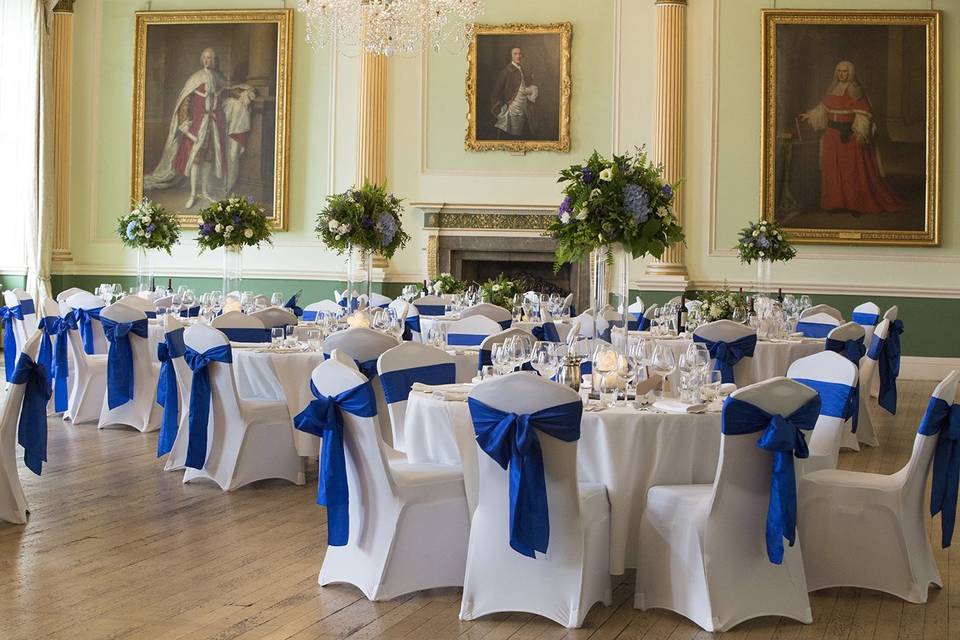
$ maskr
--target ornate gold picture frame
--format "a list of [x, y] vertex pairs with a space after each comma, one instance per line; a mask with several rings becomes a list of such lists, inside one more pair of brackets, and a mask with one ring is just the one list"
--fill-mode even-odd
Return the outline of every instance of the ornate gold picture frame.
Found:
[[234, 193], [262, 204], [275, 229], [287, 230], [290, 106], [292, 9], [274, 10], [188, 11], [136, 12], [131, 199], [138, 200], [146, 195], [182, 217], [185, 222], [196, 222], [198, 212], [212, 201]]
[[468, 104], [468, 121], [465, 142], [466, 149], [479, 151], [500, 150], [517, 152], [536, 151], [568, 152], [570, 148], [571, 47], [572, 23], [478, 25], [468, 51], [468, 70], [466, 80], [466, 97]]
[[762, 202], [764, 218], [780, 221], [797, 243], [879, 245], [936, 246], [940, 243], [940, 93], [941, 89], [940, 48], [941, 14], [937, 11], [827, 11], [763, 10], [762, 15]]

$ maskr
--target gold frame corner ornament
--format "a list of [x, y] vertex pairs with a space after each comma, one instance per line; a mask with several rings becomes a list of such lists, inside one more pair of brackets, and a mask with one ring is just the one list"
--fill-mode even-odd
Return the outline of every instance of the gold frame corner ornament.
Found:
[[[143, 197], [144, 157], [144, 125], [147, 35], [148, 27], [152, 25], [169, 24], [253, 23], [277, 23], [277, 86], [274, 143], [274, 168], [273, 215], [269, 222], [275, 231], [288, 231], [290, 140], [290, 100], [292, 75], [293, 9], [252, 9], [248, 10], [136, 11], [134, 46], [133, 126], [131, 186], [131, 201], [138, 201]], [[191, 213], [178, 213], [178, 218], [187, 225], [196, 223], [199, 215]]]
[[941, 171], [941, 12], [936, 10], [898, 11], [894, 10], [882, 11], [763, 9], [761, 13], [762, 39], [761, 73], [762, 79], [761, 112], [762, 147], [761, 152], [761, 190], [762, 218], [774, 221], [776, 200], [777, 90], [777, 28], [782, 25], [832, 25], [923, 26], [926, 31], [926, 169], [924, 230], [908, 230], [787, 228], [792, 241], [803, 244], [837, 244], [878, 246], [911, 246], [934, 247], [940, 245]]
[[[475, 151], [487, 151], [498, 150], [522, 153], [533, 151], [569, 152], [571, 147], [570, 126], [570, 104], [572, 92], [571, 65], [572, 22], [542, 24], [511, 23], [498, 25], [482, 24], [475, 25], [475, 32], [469, 44], [465, 95], [468, 107], [467, 127], [464, 141], [466, 150]], [[504, 35], [506, 34], [558, 34], [561, 41], [560, 64], [559, 128], [559, 140], [478, 140], [476, 135], [477, 117], [476, 102], [477, 94], [477, 38], [484, 35]]]

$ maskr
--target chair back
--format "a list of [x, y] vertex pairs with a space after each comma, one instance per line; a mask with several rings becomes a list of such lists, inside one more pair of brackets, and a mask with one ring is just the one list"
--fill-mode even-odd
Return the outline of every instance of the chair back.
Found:
[[561, 304], [562, 307], [570, 308], [573, 314], [573, 303], [574, 297], [573, 293], [569, 293], [564, 299]]
[[[212, 362], [207, 365], [211, 394], [209, 420], [207, 428], [207, 464], [216, 469], [220, 461], [212, 459], [224, 451], [223, 442], [226, 437], [226, 430], [232, 425], [243, 424], [243, 416], [240, 408], [239, 395], [236, 388], [232, 363]], [[200, 353], [204, 353], [211, 349], [230, 344], [228, 339], [220, 330], [203, 324], [196, 324], [186, 328], [184, 332], [184, 342], [186, 347]], [[187, 410], [183, 412], [189, 414], [189, 394], [185, 399]]]
[[800, 318], [795, 329], [806, 337], [817, 338], [825, 338], [834, 329], [840, 325], [842, 321], [830, 314], [826, 313], [817, 313], [799, 317]]
[[498, 333], [503, 330], [500, 324], [483, 315], [476, 315], [448, 323], [446, 328], [447, 344], [451, 346], [479, 346], [486, 337]]
[[230, 341], [241, 342], [270, 342], [270, 333], [263, 321], [252, 314], [245, 314], [240, 311], [229, 311], [217, 317], [212, 321], [211, 326], [221, 331]]
[[503, 343], [509, 338], [516, 335], [528, 336], [532, 340], [537, 340], [529, 330], [513, 327], [485, 337], [480, 344], [480, 350], [478, 362], [478, 370], [484, 366], [491, 365], [492, 352], [494, 345]]
[[483, 302], [463, 310], [460, 317], [463, 319], [479, 315], [486, 317], [496, 322], [504, 329], [509, 328], [512, 322], [512, 316], [511, 312], [504, 308], [490, 303]]
[[[582, 542], [579, 498], [577, 478], [577, 441], [566, 442], [540, 431], [535, 431], [542, 453], [545, 485], [549, 515], [549, 545], [547, 559], [554, 557], [562, 560], [578, 552]], [[469, 396], [496, 410], [519, 415], [530, 414], [549, 408], [580, 401], [579, 394], [570, 388], [540, 377], [518, 372], [482, 382], [473, 389]], [[522, 559], [510, 549], [510, 477], [514, 470], [505, 470], [485, 452], [478, 448], [478, 500], [472, 521], [471, 542], [483, 540], [500, 547]], [[538, 557], [536, 562], [543, 562], [544, 558]]]
[[57, 302], [49, 298], [44, 298], [38, 310], [40, 315], [43, 317], [53, 316], [51, 317], [62, 317], [60, 306]]
[[75, 294], [80, 293], [91, 293], [79, 287], [71, 287], [62, 291], [56, 295], [56, 303], [66, 302], [69, 298]]
[[[180, 419], [181, 425], [186, 418], [185, 408], [189, 406], [190, 391], [193, 374], [182, 355], [173, 355], [171, 359], [176, 376], [180, 410]], [[184, 338], [184, 333], [187, 326], [171, 314], [164, 317], [164, 339], [167, 344], [176, 343], [181, 346], [185, 345]]]
[[824, 351], [797, 360], [791, 364], [787, 372], [787, 377], [800, 382], [818, 391], [821, 396], [821, 407], [820, 414], [814, 429], [807, 439], [810, 456], [824, 458], [824, 465], [817, 468], [836, 468], [842, 437], [846, 428], [846, 421], [851, 399], [856, 400], [855, 392], [857, 388], [859, 372], [857, 366], [842, 355], [831, 351]]
[[[904, 494], [903, 503], [909, 505], [911, 509], [922, 510], [928, 476], [935, 452], [939, 443], [940, 432], [929, 435], [922, 433], [925, 427], [922, 419], [914, 443], [910, 458], [904, 467], [895, 474], [904, 485]], [[958, 382], [960, 382], [960, 371], [954, 369], [940, 382], [931, 394], [930, 405], [937, 399], [941, 400], [950, 405], [957, 401]]]
[[317, 319], [318, 315], [323, 314], [330, 314], [337, 315], [342, 312], [344, 308], [332, 300], [327, 299], [312, 303], [304, 307], [304, 313], [302, 317], [304, 321], [312, 321]]
[[881, 318], [879, 306], [869, 300], [859, 305], [854, 308], [851, 316], [851, 320], [856, 323], [862, 325], [867, 335], [871, 335], [875, 326], [877, 325]]
[[[18, 445], [18, 426], [26, 389], [26, 383], [16, 384], [10, 383], [0, 413], [0, 521], [22, 524], [26, 523], [27, 503], [19, 477], [17, 459], [18, 452], [22, 451]], [[36, 362], [40, 344], [40, 334], [36, 331], [24, 344], [21, 352], [27, 354]]]
[[[85, 291], [81, 291], [70, 296], [66, 301], [68, 306], [71, 310], [82, 309], [86, 311], [103, 309], [105, 307], [105, 303], [103, 299], [95, 295]], [[107, 351], [107, 345], [102, 326], [98, 319], [91, 319], [91, 326], [95, 354], [105, 354]]]
[[118, 303], [123, 304], [143, 312], [150, 319], [156, 318], [156, 310], [157, 306], [153, 300], [136, 295], [129, 295], [118, 300]]
[[380, 293], [374, 292], [370, 293], [369, 300], [365, 294], [358, 297], [366, 302], [366, 306], [373, 308], [386, 308], [394, 299]]
[[27, 339], [37, 331], [39, 323], [36, 304], [31, 295], [22, 289], [17, 288], [4, 293], [5, 303], [6, 306], [20, 306], [24, 317], [23, 320], [16, 319], [14, 325], [22, 335], [18, 335], [18, 347], [21, 351], [27, 340]]
[[416, 299], [412, 302], [418, 309], [420, 315], [427, 316], [440, 316], [444, 315], [445, 307], [447, 303], [442, 297], [434, 295], [427, 295]]
[[717, 341], [732, 342], [745, 336], [755, 334], [755, 329], [734, 321], [722, 319], [705, 324], [698, 328], [694, 333], [695, 336], [699, 336], [712, 341]]
[[877, 372], [879, 355], [877, 352], [877, 346], [879, 341], [887, 339], [889, 332], [891, 321], [886, 319], [881, 321], [875, 328], [872, 337], [866, 340], [867, 344], [867, 356], [861, 359], [860, 368], [860, 381], [861, 391], [867, 395], [862, 395], [861, 400], [864, 401], [869, 397], [869, 385], [873, 378]]
[[168, 295], [155, 298], [153, 301], [155, 308], [161, 308], [161, 307], [169, 309], [173, 302], [173, 295]]
[[260, 320], [266, 328], [285, 327], [299, 324], [297, 317], [293, 312], [286, 308], [276, 307], [271, 307], [250, 313], [250, 317]]
[[888, 320], [894, 321], [894, 320], [898, 319], [898, 305], [893, 305], [883, 314], [883, 319]]
[[840, 341], [856, 340], [862, 338], [866, 335], [864, 326], [854, 321], [852, 321], [840, 325], [831, 330], [826, 337]]
[[[393, 447], [405, 452], [404, 423], [408, 396], [413, 384], [417, 382], [428, 384], [448, 384], [456, 382], [456, 361], [454, 357], [435, 347], [408, 341], [391, 348], [381, 354], [378, 360], [377, 368], [392, 428]], [[381, 416], [381, 422], [387, 417]]]
[[825, 314], [835, 318], [837, 326], [838, 325], [844, 322], [842, 313], [839, 310], [832, 306], [824, 304], [817, 304], [801, 312], [799, 317], [802, 319], [818, 314]]

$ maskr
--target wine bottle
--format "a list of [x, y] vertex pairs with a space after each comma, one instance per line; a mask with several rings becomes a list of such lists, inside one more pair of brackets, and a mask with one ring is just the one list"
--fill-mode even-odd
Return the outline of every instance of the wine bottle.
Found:
[[778, 288], [778, 302], [783, 303], [784, 299], [782, 288]]
[[150, 280], [150, 284], [149, 288], [150, 292], [155, 292], [156, 288], [155, 287], [155, 276], [151, 276]]
[[172, 278], [168, 278], [167, 283], [167, 288], [168, 292], [172, 292]]
[[677, 311], [677, 328], [678, 334], [684, 333], [687, 319], [687, 312], [685, 303], [686, 301], [686, 295], [685, 292], [681, 294], [680, 305]]

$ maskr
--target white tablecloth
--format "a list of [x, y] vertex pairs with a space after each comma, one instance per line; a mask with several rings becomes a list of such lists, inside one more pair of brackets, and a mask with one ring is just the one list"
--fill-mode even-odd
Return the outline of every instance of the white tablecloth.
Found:
[[[598, 482], [606, 485], [611, 505], [611, 524], [610, 573], [621, 574], [627, 567], [634, 567], [640, 518], [645, 507], [647, 491], [652, 486], [666, 484], [712, 483], [719, 455], [720, 431], [720, 413], [694, 415], [657, 413], [624, 408], [614, 408], [598, 412], [584, 412], [578, 451], [578, 475], [581, 482]], [[469, 509], [475, 508], [478, 492], [477, 450], [467, 403], [463, 402], [446, 402], [418, 392], [409, 395], [405, 423], [405, 438], [408, 460], [414, 463], [462, 464]]]
[[321, 438], [293, 429], [292, 419], [313, 400], [309, 382], [312, 370], [324, 360], [321, 352], [273, 352], [236, 348], [233, 351], [234, 370], [238, 391], [241, 397], [275, 400], [285, 402], [290, 413], [295, 445], [300, 456], [314, 457], [318, 456]]

